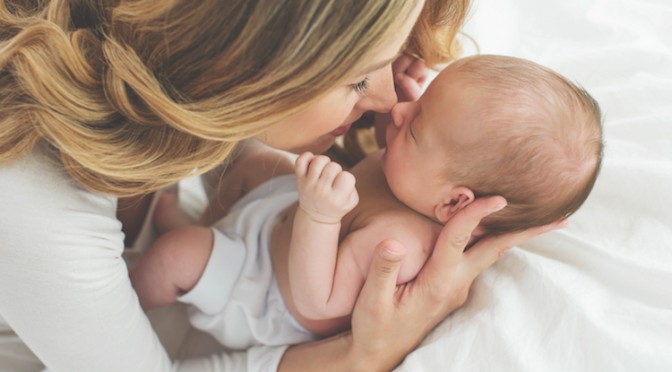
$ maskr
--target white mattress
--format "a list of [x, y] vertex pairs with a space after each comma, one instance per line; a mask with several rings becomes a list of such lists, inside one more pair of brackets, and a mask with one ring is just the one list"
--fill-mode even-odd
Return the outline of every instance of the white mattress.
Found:
[[605, 116], [605, 157], [602, 171], [592, 195], [564, 230], [547, 234], [513, 250], [479, 278], [474, 286], [468, 303], [438, 326], [397, 370], [406, 371], [672, 371], [672, 0], [481, 0], [476, 2], [466, 30], [477, 41], [481, 53], [511, 55], [530, 59], [550, 67], [580, 83], [599, 101]]

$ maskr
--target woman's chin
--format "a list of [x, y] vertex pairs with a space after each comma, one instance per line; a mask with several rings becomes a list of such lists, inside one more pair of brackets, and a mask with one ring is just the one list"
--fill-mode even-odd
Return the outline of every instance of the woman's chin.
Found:
[[296, 154], [300, 154], [308, 151], [314, 154], [321, 154], [327, 151], [335, 142], [336, 138], [332, 136], [323, 136], [313, 143], [305, 146], [295, 148], [289, 151]]

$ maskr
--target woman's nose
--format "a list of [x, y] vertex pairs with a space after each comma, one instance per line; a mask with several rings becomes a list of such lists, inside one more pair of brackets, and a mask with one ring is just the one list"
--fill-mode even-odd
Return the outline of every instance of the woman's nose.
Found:
[[389, 66], [384, 69], [379, 71], [375, 76], [372, 76], [370, 90], [365, 98], [367, 107], [365, 109], [368, 111], [373, 111], [383, 113], [389, 112], [397, 102], [397, 96], [395, 91], [391, 68], [391, 66]]

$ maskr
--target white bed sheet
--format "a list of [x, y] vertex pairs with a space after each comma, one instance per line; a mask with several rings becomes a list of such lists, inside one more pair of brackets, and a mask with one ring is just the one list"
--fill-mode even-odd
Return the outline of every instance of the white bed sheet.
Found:
[[397, 371], [672, 371], [672, 1], [666, 0], [476, 0], [465, 31], [478, 42], [481, 53], [511, 55], [530, 59], [548, 66], [580, 83], [599, 101], [605, 116], [605, 156], [602, 171], [592, 195], [579, 212], [572, 217], [568, 228], [547, 234], [514, 249], [477, 280], [466, 305], [442, 322], [404, 362]]

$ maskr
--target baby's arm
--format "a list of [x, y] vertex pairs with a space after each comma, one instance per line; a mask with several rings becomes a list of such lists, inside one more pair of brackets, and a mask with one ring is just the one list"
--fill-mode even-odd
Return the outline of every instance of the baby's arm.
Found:
[[[338, 256], [338, 243], [342, 217], [355, 207], [358, 202], [358, 196], [355, 186], [355, 180], [351, 173], [343, 171], [341, 167], [324, 156], [315, 156], [310, 153], [304, 153], [297, 159], [295, 168], [299, 193], [299, 202], [294, 221], [289, 253], [289, 276], [292, 298], [297, 309], [302, 316], [313, 319], [332, 318], [348, 314], [352, 308], [350, 299], [352, 291], [340, 282], [341, 278], [352, 281], [361, 276], [354, 266], [340, 267], [337, 279], [337, 258], [339, 262], [344, 258]], [[347, 276], [347, 270], [356, 271], [356, 275]], [[339, 286], [333, 287], [338, 280]]]
[[141, 258], [129, 275], [133, 286], [140, 299], [141, 306], [146, 310], [170, 304], [176, 301], [177, 297], [191, 290], [199, 280], [205, 269], [212, 250], [213, 242], [212, 230], [197, 226], [189, 226], [172, 230], [161, 236], [148, 251]]

